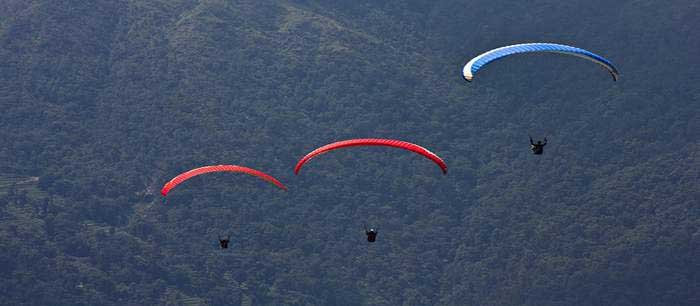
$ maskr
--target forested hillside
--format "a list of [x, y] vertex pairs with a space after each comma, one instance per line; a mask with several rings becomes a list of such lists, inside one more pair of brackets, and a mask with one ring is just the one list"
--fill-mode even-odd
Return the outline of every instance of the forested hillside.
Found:
[[[0, 305], [674, 305], [700, 305], [700, 35], [700, 2], [688, 0], [653, 1], [453, 0], [440, 1], [106, 0], [82, 1], [0, 0], [0, 273]], [[469, 84], [461, 78], [461, 68], [471, 57], [502, 45], [538, 41], [576, 45], [608, 57], [621, 69], [617, 83], [599, 66], [578, 58], [548, 54], [515, 56], [490, 64]], [[386, 148], [349, 148], [311, 160], [297, 176], [292, 171], [297, 160], [313, 149], [333, 141], [366, 137], [402, 139], [424, 146], [444, 158], [450, 170], [444, 176], [432, 162], [409, 152]], [[157, 191], [174, 176], [195, 166], [235, 163], [265, 171], [289, 186], [287, 192], [243, 174], [211, 174], [187, 181], [163, 199]], [[530, 154], [528, 135], [550, 140], [542, 157]], [[377, 243], [366, 243], [363, 224], [379, 227]], [[231, 234], [231, 248], [219, 250], [216, 236]]]

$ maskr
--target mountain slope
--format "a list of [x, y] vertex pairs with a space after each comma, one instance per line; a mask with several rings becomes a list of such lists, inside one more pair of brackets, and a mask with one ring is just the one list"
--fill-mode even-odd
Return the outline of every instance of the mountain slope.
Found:
[[[700, 41], [693, 31], [699, 12], [697, 4], [686, 1], [561, 2], [546, 1], [518, 4], [488, 1], [353, 1], [102, 1], [61, 3], [5, 0], [0, 7], [0, 183], [0, 205], [0, 270], [9, 277], [0, 281], [0, 291], [6, 304], [56, 304], [453, 305], [695, 305], [700, 299], [700, 204], [700, 122], [697, 53]], [[611, 58], [622, 70], [622, 79], [614, 84], [600, 67], [574, 58], [553, 56], [519, 56], [492, 63], [470, 84], [458, 75], [468, 58], [495, 47], [525, 41], [555, 41], [580, 46]], [[365, 148], [341, 150], [313, 160], [298, 177], [291, 172], [296, 160], [316, 147], [333, 141], [359, 137], [388, 137], [422, 144], [448, 161], [448, 176], [419, 156], [391, 149]], [[187, 181], [163, 201], [156, 193], [169, 178], [195, 166], [223, 163], [240, 164], [269, 172], [291, 188], [286, 193], [244, 176], [216, 174]], [[542, 157], [528, 152], [527, 135], [551, 140]], [[366, 245], [361, 233], [364, 222], [381, 229], [377, 244]], [[232, 233], [232, 250], [217, 250], [216, 236]], [[20, 178], [39, 178], [25, 184]]]

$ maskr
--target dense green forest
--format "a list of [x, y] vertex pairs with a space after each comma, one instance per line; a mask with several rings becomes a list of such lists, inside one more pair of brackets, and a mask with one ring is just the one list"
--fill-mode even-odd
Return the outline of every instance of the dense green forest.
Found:
[[[557, 1], [447, 0], [373, 1], [231, 0], [0, 0], [0, 273], [0, 305], [678, 305], [700, 305], [700, 38], [700, 2], [689, 0]], [[609, 57], [622, 71], [616, 83], [597, 65], [574, 57], [550, 55], [515, 56], [490, 65], [470, 84], [461, 79], [461, 67], [472, 57], [499, 46], [532, 41], [558, 42], [582, 47]], [[421, 156], [388, 148], [353, 148], [330, 153], [309, 163], [298, 176], [291, 171], [299, 158], [315, 148], [333, 141], [361, 137], [396, 138], [420, 144], [444, 158], [450, 168], [447, 175]], [[263, 170], [290, 186], [287, 193], [246, 175], [213, 174], [192, 179], [163, 199], [157, 191], [172, 177], [190, 168], [212, 164], [237, 164]], [[527, 135], [550, 140], [542, 157], [530, 153]], [[377, 243], [364, 242], [363, 223], [379, 227]], [[232, 248], [220, 251], [216, 238], [231, 233]]]

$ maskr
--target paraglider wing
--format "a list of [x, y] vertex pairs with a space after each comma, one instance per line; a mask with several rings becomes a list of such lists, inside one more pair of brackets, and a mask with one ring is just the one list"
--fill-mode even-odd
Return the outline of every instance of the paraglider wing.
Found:
[[283, 190], [287, 190], [287, 187], [273, 177], [267, 174], [257, 170], [241, 166], [233, 165], [217, 165], [213, 166], [206, 166], [190, 170], [175, 177], [165, 184], [161, 190], [162, 196], [167, 196], [168, 192], [175, 187], [185, 181], [193, 177], [203, 174], [214, 172], [230, 172], [245, 173], [262, 179], [275, 185]]
[[599, 64], [609, 71], [615, 81], [619, 78], [619, 73], [615, 66], [607, 59], [599, 55], [583, 49], [566, 45], [550, 43], [526, 43], [507, 46], [488, 51], [470, 60], [463, 68], [463, 77], [468, 81], [472, 81], [475, 73], [488, 63], [513, 54], [539, 52], [559, 53], [569, 55], [577, 56], [594, 62]]
[[336, 149], [355, 146], [383, 146], [399, 148], [411, 151], [423, 156], [431, 160], [439, 166], [445, 175], [447, 172], [447, 167], [444, 161], [440, 157], [428, 150], [418, 145], [404, 141], [387, 139], [354, 139], [336, 142], [317, 148], [299, 160], [294, 169], [295, 174], [298, 174], [301, 168], [306, 162], [315, 157], [322, 154]]

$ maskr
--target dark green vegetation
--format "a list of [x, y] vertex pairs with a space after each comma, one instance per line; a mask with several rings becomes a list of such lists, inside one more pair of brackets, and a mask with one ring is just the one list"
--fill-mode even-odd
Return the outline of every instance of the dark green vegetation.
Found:
[[[94, 1], [0, 0], [0, 304], [121, 305], [192, 304], [297, 305], [700, 305], [700, 36], [696, 33], [700, 18], [699, 1], [493, 1], [348, 1], [98, 0]], [[550, 41], [577, 45], [608, 57], [621, 69], [621, 80], [615, 84], [604, 70], [586, 61], [549, 55], [515, 57], [488, 66], [471, 85], [461, 80], [461, 67], [470, 57], [499, 46], [528, 41]], [[414, 154], [381, 148], [350, 149], [331, 153], [308, 164], [298, 178], [291, 173], [296, 159], [321, 144], [354, 137], [389, 137], [415, 142], [441, 154], [450, 168], [446, 177], [433, 164]], [[239, 164], [267, 171], [291, 188], [287, 193], [244, 175], [222, 174], [193, 179], [173, 192], [164, 206], [157, 191], [169, 178], [191, 167], [223, 163]], [[544, 156], [536, 157], [529, 153], [527, 134], [551, 139]], [[368, 245], [361, 229], [365, 220], [381, 229], [377, 243]], [[232, 247], [224, 252], [217, 250], [216, 234], [232, 233]]]

